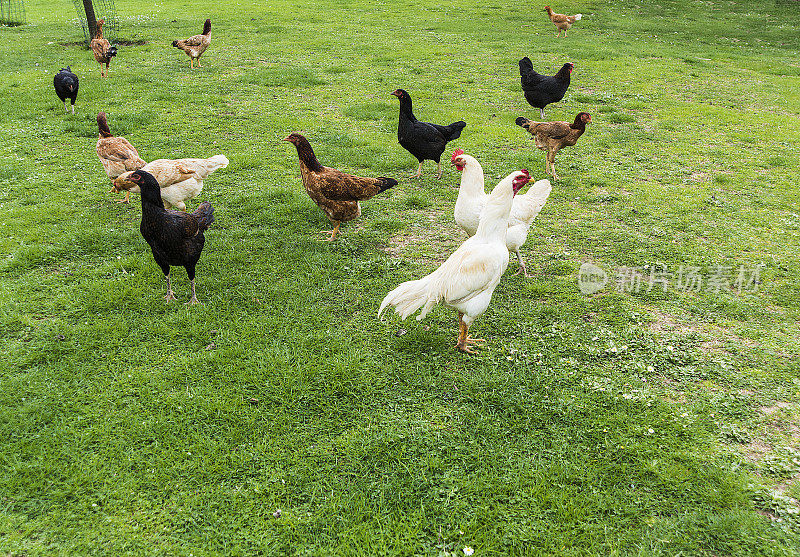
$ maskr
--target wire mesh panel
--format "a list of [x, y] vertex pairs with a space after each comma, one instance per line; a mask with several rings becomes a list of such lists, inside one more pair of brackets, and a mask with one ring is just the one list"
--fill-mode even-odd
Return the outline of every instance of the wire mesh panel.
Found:
[[26, 18], [24, 1], [20, 0], [0, 0], [0, 24], [4, 25], [15, 26], [26, 24]]
[[[114, 0], [92, 0], [92, 3], [96, 20], [104, 19], [103, 34], [106, 39], [113, 43], [117, 39], [118, 27], [118, 19]], [[87, 46], [92, 38], [87, 21], [87, 16], [83, 0], [72, 0], [80, 21]]]

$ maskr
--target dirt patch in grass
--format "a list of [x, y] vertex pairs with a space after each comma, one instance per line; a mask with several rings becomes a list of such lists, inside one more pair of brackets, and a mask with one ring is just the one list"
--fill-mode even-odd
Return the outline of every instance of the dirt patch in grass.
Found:
[[745, 446], [745, 457], [747, 461], [752, 463], [760, 461], [768, 454], [770, 454], [773, 450], [772, 446], [759, 439], [757, 439], [752, 441]]
[[416, 261], [426, 263], [443, 261], [466, 239], [466, 235], [459, 229], [444, 225], [440, 220], [442, 215], [439, 211], [409, 211], [413, 224], [396, 234], [390, 236], [384, 249], [392, 258], [411, 257]]

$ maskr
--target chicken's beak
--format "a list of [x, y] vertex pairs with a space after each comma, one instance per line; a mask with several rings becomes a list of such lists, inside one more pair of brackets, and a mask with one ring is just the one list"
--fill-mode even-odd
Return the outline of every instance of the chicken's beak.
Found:
[[391, 95], [395, 96], [399, 98], [400, 96], [400, 94], [398, 90], [396, 90], [392, 92]]
[[286, 136], [288, 137], [283, 138], [282, 141], [290, 141], [290, 136]]

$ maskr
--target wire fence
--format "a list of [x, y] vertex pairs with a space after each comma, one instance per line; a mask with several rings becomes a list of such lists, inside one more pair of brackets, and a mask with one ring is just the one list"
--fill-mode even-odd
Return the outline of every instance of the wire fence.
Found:
[[[96, 20], [104, 19], [103, 34], [105, 38], [114, 43], [118, 36], [118, 18], [114, 0], [92, 0]], [[88, 25], [86, 12], [84, 6], [83, 0], [73, 0], [74, 5], [81, 25], [87, 46], [90, 42], [92, 38]]]
[[23, 0], [0, 0], [0, 24], [11, 26], [18, 26], [26, 23], [26, 18], [25, 5]]

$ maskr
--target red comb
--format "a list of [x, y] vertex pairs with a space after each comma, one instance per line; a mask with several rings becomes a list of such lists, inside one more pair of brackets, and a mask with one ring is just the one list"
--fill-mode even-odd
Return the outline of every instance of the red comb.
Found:
[[525, 175], [529, 177], [530, 175], [528, 170], [526, 169], [522, 169], [519, 171], [525, 174]]
[[454, 151], [452, 156], [451, 158], [451, 162], [453, 162], [457, 156], [463, 155], [464, 153], [465, 152], [461, 149], [458, 149]]

